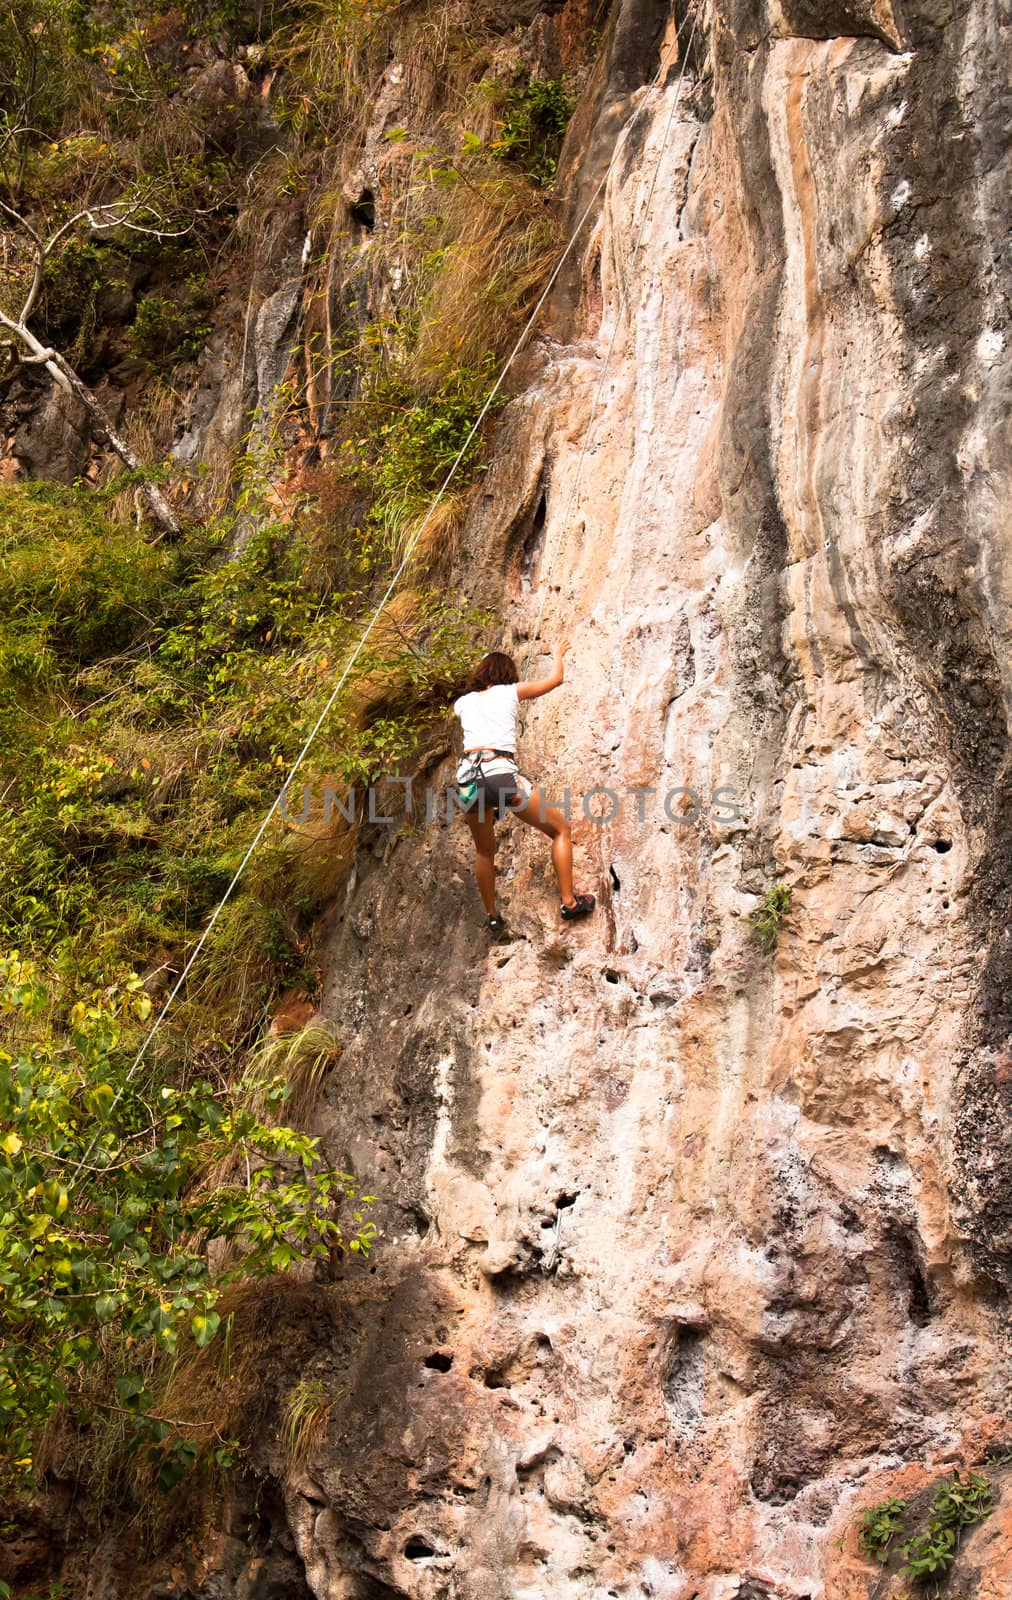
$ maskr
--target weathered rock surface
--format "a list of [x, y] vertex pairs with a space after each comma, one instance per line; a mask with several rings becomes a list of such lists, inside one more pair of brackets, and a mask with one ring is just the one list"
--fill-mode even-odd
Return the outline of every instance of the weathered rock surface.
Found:
[[[601, 895], [600, 915], [578, 930], [561, 929], [543, 840], [505, 825], [500, 855], [509, 941], [487, 949], [460, 825], [377, 835], [350, 885], [333, 939], [325, 1012], [345, 1027], [348, 1047], [322, 1117], [327, 1139], [383, 1196], [387, 1231], [372, 1274], [340, 1288], [361, 1343], [333, 1375], [335, 1402], [326, 1442], [289, 1490], [289, 1517], [314, 1595], [491, 1599], [870, 1595], [879, 1579], [855, 1549], [857, 1509], [927, 1483], [1001, 1438], [1008, 1383], [1007, 733], [1008, 265], [998, 195], [1009, 174], [1007, 18], [987, 6], [719, 5], [700, 17], [683, 86], [673, 70], [656, 94], [658, 8], [627, 4], [612, 39], [640, 42], [639, 76], [602, 68], [569, 156], [575, 192], [587, 192], [609, 156], [608, 129], [650, 97], [619, 157], [582, 268], [582, 291], [532, 387], [506, 413], [495, 466], [469, 524], [462, 579], [469, 593], [503, 608], [506, 642], [523, 658], [547, 593], [542, 639], [573, 638], [566, 686], [527, 716], [525, 760], [554, 796], [573, 787], [580, 880]], [[1012, 1594], [1004, 1508], [966, 1545], [952, 1593]], [[774, 957], [764, 956], [744, 918], [778, 878], [794, 896]], [[622, 797], [618, 814], [599, 824], [582, 815], [579, 796], [600, 784]]]
[[[543, 839], [504, 824], [500, 880], [510, 938], [488, 947], [462, 824], [370, 829], [333, 921], [324, 1007], [346, 1046], [319, 1113], [326, 1147], [378, 1193], [384, 1236], [371, 1265], [316, 1287], [325, 1331], [270, 1383], [323, 1380], [331, 1402], [326, 1435], [299, 1470], [286, 1470], [276, 1404], [250, 1448], [284, 1489], [286, 1522], [315, 1600], [757, 1600], [848, 1600], [902, 1592], [857, 1553], [855, 1517], [879, 1499], [923, 1495], [953, 1467], [1007, 1442], [1012, 1074], [1012, 817], [1008, 795], [1010, 403], [1009, 12], [1002, 0], [719, 0], [680, 25], [682, 61], [654, 91], [667, 14], [655, 0], [621, 0], [571, 134], [562, 174], [578, 216], [633, 110], [594, 230], [558, 295], [536, 377], [504, 414], [496, 456], [464, 533], [460, 590], [502, 610], [505, 642], [533, 672], [560, 633], [572, 639], [566, 686], [528, 712], [524, 762], [555, 797], [572, 788], [580, 882], [602, 902], [591, 923], [562, 928]], [[180, 1594], [274, 1597], [303, 1592], [274, 1521], [244, 1567], [227, 1528], [173, 1579]], [[990, 1467], [998, 1509], [963, 1545], [950, 1595], [1012, 1596], [1007, 1469]], [[793, 891], [785, 926], [768, 956], [746, 921], [775, 880]], [[95, 1566], [88, 1594], [168, 1593]], [[216, 427], [233, 433], [254, 371], [247, 361]], [[581, 802], [598, 785], [618, 796], [617, 814], [595, 821]], [[287, 310], [269, 350], [285, 351]]]

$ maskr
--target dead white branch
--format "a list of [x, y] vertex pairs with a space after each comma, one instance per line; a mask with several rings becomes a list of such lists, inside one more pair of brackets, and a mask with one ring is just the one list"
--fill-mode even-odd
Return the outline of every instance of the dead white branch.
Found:
[[[134, 451], [118, 432], [100, 401], [59, 352], [42, 344], [28, 325], [43, 282], [46, 262], [57, 245], [73, 227], [85, 221], [95, 233], [123, 227], [164, 238], [182, 237], [189, 229], [171, 231], [133, 220], [140, 215], [158, 220], [158, 213], [147, 201], [137, 200], [81, 209], [46, 238], [16, 210], [0, 198], [0, 209], [21, 229], [33, 245], [34, 262], [31, 281], [19, 313], [12, 317], [0, 309], [0, 325], [14, 335], [14, 340], [4, 342], [15, 348], [22, 363], [42, 366], [64, 391], [76, 396], [117, 455], [130, 470], [143, 474], [146, 470]], [[166, 531], [178, 535], [181, 527], [169, 503], [157, 485], [146, 478], [139, 487], [156, 521]]]

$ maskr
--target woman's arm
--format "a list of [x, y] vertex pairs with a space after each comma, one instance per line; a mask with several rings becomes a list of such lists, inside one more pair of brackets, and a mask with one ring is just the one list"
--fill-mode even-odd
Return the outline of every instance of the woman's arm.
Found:
[[522, 701], [542, 696], [561, 685], [564, 680], [564, 666], [563, 659], [568, 646], [568, 641], [562, 641], [555, 650], [555, 668], [551, 677], [516, 685], [518, 698]]

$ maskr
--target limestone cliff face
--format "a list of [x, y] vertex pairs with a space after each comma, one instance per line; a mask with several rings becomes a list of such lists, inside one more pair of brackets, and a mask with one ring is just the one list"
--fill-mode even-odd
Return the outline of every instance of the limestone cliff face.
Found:
[[[499, 853], [509, 940], [487, 947], [462, 826], [376, 832], [337, 912], [324, 1010], [347, 1030], [348, 1049], [322, 1115], [325, 1134], [382, 1195], [386, 1232], [372, 1272], [335, 1287], [338, 1344], [310, 1358], [336, 1395], [327, 1440], [287, 1490], [287, 1516], [317, 1600], [379, 1595], [501, 1600], [897, 1594], [857, 1555], [852, 1524], [859, 1507], [917, 1490], [1000, 1436], [1007, 1394], [1009, 909], [1007, 508], [1010, 501], [1007, 195], [1009, 17], [993, 4], [717, 3], [700, 12], [684, 83], [649, 89], [664, 44], [661, 7], [627, 0], [573, 130], [565, 179], [581, 197], [604, 168], [613, 132], [646, 94], [582, 256], [578, 293], [559, 303], [536, 377], [508, 411], [459, 571], [464, 591], [502, 609], [506, 643], [523, 657], [548, 586], [542, 639], [572, 638], [566, 686], [527, 715], [525, 765], [555, 794], [573, 788], [580, 882], [600, 894], [601, 914], [576, 930], [561, 928], [543, 840], [505, 824]], [[951, 1593], [1012, 1595], [1012, 1518], [1007, 1500], [964, 1547]], [[775, 879], [793, 891], [775, 956], [763, 956], [745, 917]], [[569, 521], [563, 522], [611, 335], [616, 339]], [[611, 821], [588, 821], [579, 798], [601, 784], [623, 799]]]
[[[649, 88], [673, 34], [656, 0], [622, 0], [572, 127], [561, 176], [575, 218], [609, 159], [615, 135], [645, 96], [521, 394], [508, 408], [456, 570], [460, 591], [501, 611], [505, 643], [535, 670], [560, 633], [572, 639], [566, 685], [528, 713], [523, 764], [555, 795], [572, 788], [580, 882], [602, 901], [589, 924], [562, 927], [543, 839], [505, 824], [499, 853], [508, 940], [488, 946], [462, 824], [371, 829], [334, 917], [324, 1007], [347, 1043], [319, 1116], [327, 1147], [376, 1190], [384, 1235], [370, 1267], [313, 1287], [297, 1341], [277, 1329], [263, 1360], [327, 1385], [328, 1432], [304, 1466], [286, 1476], [276, 1414], [255, 1446], [264, 1470], [283, 1480], [289, 1551], [243, 1567], [234, 1526], [168, 1592], [257, 1596], [311, 1592], [319, 1600], [741, 1600], [898, 1595], [901, 1583], [858, 1558], [853, 1523], [860, 1509], [897, 1493], [914, 1503], [946, 1470], [1001, 1441], [1008, 1374], [1012, 823], [1008, 795], [1010, 404], [1009, 15], [1003, 0], [712, 0], [680, 28], [682, 62]], [[1012, 1493], [962, 1547], [949, 1595], [1012, 1595]], [[745, 919], [777, 880], [793, 891], [786, 925], [768, 956]], [[601, 785], [621, 799], [611, 820], [589, 820], [580, 798]]]

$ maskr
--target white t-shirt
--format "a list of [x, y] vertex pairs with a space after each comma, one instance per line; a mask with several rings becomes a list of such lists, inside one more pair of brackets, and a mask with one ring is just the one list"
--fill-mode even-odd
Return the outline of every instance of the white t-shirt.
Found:
[[462, 725], [464, 750], [483, 749], [516, 752], [519, 703], [516, 684], [507, 684], [465, 694], [456, 701], [453, 708]]

